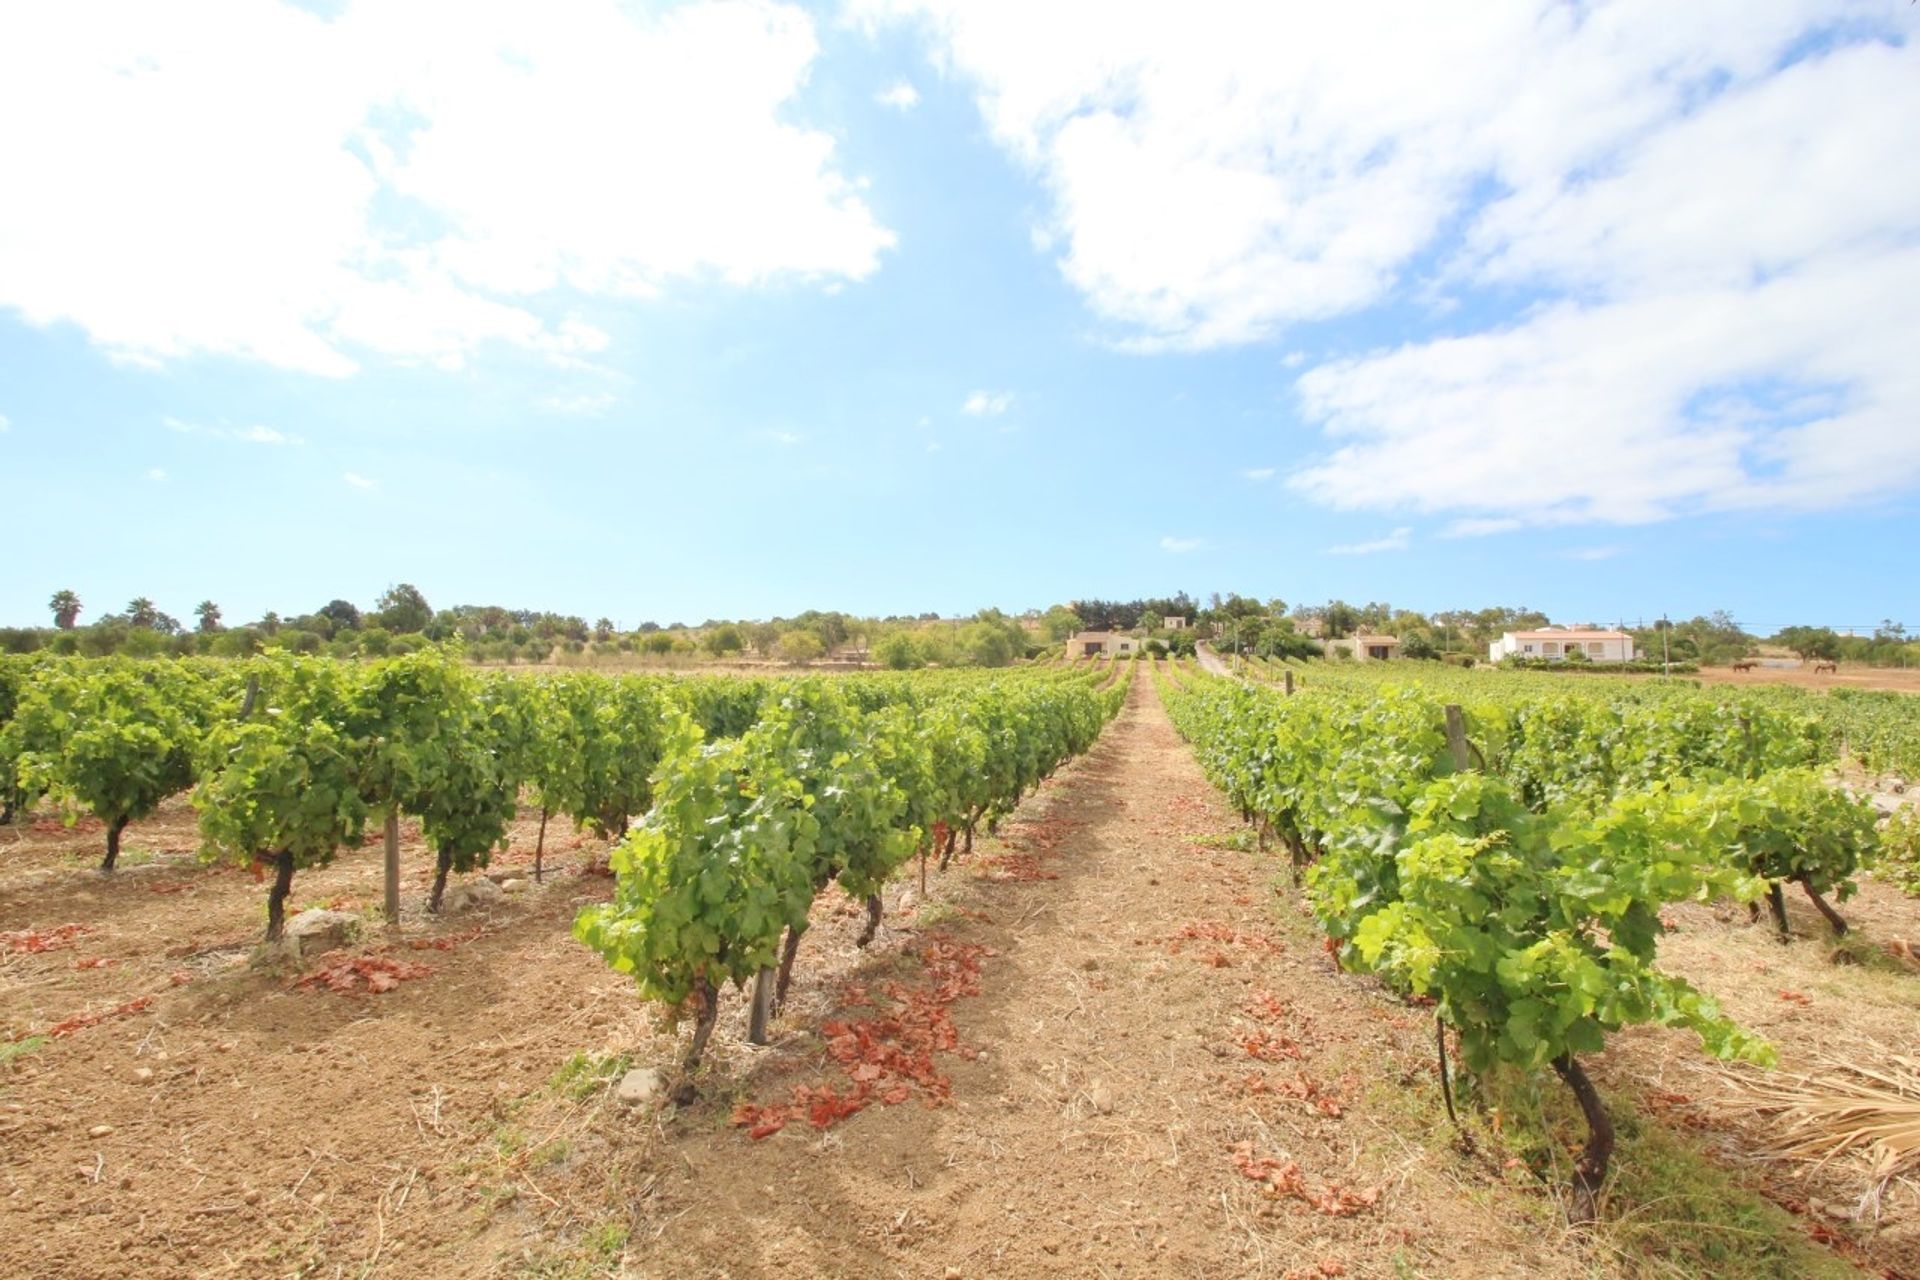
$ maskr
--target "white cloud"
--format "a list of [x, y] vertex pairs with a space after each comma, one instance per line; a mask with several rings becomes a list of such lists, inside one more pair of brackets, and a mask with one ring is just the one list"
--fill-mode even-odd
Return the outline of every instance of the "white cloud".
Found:
[[1411, 527], [1395, 528], [1388, 536], [1363, 542], [1333, 546], [1328, 549], [1330, 554], [1341, 555], [1364, 555], [1408, 549], [1411, 544]]
[[370, 491], [377, 487], [376, 481], [360, 474], [350, 471], [346, 471], [342, 478], [347, 485], [361, 491]]
[[161, 420], [168, 429], [177, 433], [247, 443], [269, 445], [300, 445], [306, 443], [302, 437], [267, 426], [258, 424], [241, 427], [230, 427], [196, 423], [169, 416]]
[[146, 477], [149, 481], [157, 483], [166, 483], [169, 478], [168, 472], [162, 468], [155, 467], [149, 469], [146, 473]]
[[1204, 539], [1195, 537], [1185, 538], [1170, 536], [1163, 536], [1160, 540], [1160, 548], [1168, 553], [1181, 554], [1188, 553], [1202, 548], [1205, 544]]
[[10, 430], [11, 422], [7, 415], [0, 413], [0, 434]]
[[1598, 562], [1613, 558], [1620, 554], [1621, 549], [1616, 546], [1581, 547], [1564, 552], [1564, 558], [1587, 562]]
[[876, 95], [875, 100], [878, 104], [896, 109], [903, 112], [912, 110], [920, 102], [920, 95], [915, 87], [908, 81], [900, 80]]
[[1005, 413], [1014, 401], [1014, 395], [1010, 392], [991, 392], [983, 390], [976, 390], [969, 395], [962, 404], [961, 411], [966, 414], [974, 416], [997, 416]]
[[747, 286], [782, 278], [861, 279], [894, 242], [838, 165], [834, 138], [788, 119], [819, 51], [812, 21], [798, 8], [765, 0], [700, 0], [647, 17], [611, 0], [581, 0], [530, 23], [511, 5], [353, 3], [330, 19], [287, 5], [219, 0], [170, 16], [132, 0], [0, 9], [0, 118], [36, 124], [1, 131], [0, 302], [38, 325], [71, 320], [116, 357], [147, 364], [192, 354], [233, 354], [323, 375], [349, 374], [368, 355], [454, 368], [495, 340], [560, 359], [605, 348], [607, 335], [549, 305], [557, 295], [648, 298], [692, 279]]
[[1455, 335], [1308, 365], [1298, 383], [1305, 415], [1330, 435], [1331, 451], [1290, 477], [1294, 488], [1334, 508], [1457, 514], [1457, 537], [1534, 524], [1650, 521], [1703, 510], [1832, 508], [1920, 487], [1920, 367], [1900, 339], [1920, 330], [1920, 167], [1911, 163], [1909, 122], [1920, 117], [1920, 43], [1894, 11], [1805, 0], [1602, 0], [1575, 6], [1539, 0], [1407, 11], [1383, 27], [1367, 7], [1214, 3], [1172, 25], [1146, 0], [1030, 6], [1010, 0], [853, 0], [866, 21], [917, 20], [938, 63], [972, 86], [994, 137], [1044, 184], [1059, 267], [1124, 347], [1201, 348], [1269, 339], [1297, 322], [1396, 305]]
[[1263, 483], [1272, 479], [1276, 474], [1276, 469], [1272, 467], [1244, 468], [1240, 474], [1250, 482]]
[[1484, 179], [1529, 192], [1606, 158], [1618, 143], [1683, 108], [1719, 77], [1760, 76], [1806, 27], [1829, 16], [1816, 0], [1693, 3], [1680, 16], [1655, 0], [1630, 0], [1580, 11], [1540, 0], [1477, 7], [1470, 20], [1439, 5], [1401, 14], [1384, 26], [1366, 6], [1282, 6], [1255, 0], [1209, 4], [1169, 25], [1162, 7], [1143, 0], [1077, 0], [1038, 7], [1015, 0], [855, 0], [851, 11], [870, 22], [918, 17], [945, 61], [973, 84], [994, 137], [1038, 174], [1052, 195], [1052, 222], [1065, 247], [1060, 268], [1100, 312], [1148, 345], [1207, 346], [1258, 339], [1286, 322], [1345, 313], [1383, 298], [1409, 263], [1465, 208]]
[[546, 412], [567, 415], [598, 416], [618, 402], [619, 397], [614, 393], [603, 392], [565, 395], [552, 395], [542, 398], [537, 405]]
[[805, 438], [802, 434], [787, 430], [768, 429], [759, 433], [761, 437], [775, 444], [785, 447], [793, 447], [803, 443]]
[[1488, 536], [1515, 531], [1524, 527], [1526, 522], [1513, 518], [1494, 517], [1490, 518], [1462, 518], [1451, 521], [1439, 535], [1447, 539]]

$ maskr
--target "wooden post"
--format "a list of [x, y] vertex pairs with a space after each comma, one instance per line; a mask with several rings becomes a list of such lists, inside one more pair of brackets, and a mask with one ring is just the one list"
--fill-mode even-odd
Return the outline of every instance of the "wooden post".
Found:
[[750, 1011], [749, 1041], [754, 1044], [766, 1045], [768, 1038], [768, 1028], [775, 989], [775, 970], [763, 967], [756, 976]]
[[1284, 672], [1284, 691], [1287, 696], [1291, 696], [1294, 692], [1294, 675], [1293, 670], [1289, 669]]
[[1457, 771], [1467, 771], [1471, 765], [1471, 749], [1465, 733], [1462, 708], [1457, 704], [1446, 704], [1445, 709], [1445, 731], [1454, 766]]
[[400, 852], [398, 812], [396, 808], [388, 811], [385, 826], [384, 868], [384, 910], [389, 926], [398, 927], [400, 920]]

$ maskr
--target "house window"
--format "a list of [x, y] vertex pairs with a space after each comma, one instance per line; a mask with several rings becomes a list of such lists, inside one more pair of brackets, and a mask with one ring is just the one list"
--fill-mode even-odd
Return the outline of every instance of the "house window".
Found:
[[1558, 642], [1546, 642], [1543, 647], [1544, 656], [1549, 657], [1556, 657], [1560, 656], [1560, 647]]
[[1530, 643], [1524, 644], [1524, 652], [1530, 654], [1535, 653], [1535, 646]]

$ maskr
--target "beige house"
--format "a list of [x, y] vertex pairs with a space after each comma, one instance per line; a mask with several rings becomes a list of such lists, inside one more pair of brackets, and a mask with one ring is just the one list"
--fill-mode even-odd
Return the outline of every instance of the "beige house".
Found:
[[1173, 631], [1186, 629], [1189, 625], [1189, 620], [1186, 616], [1173, 615], [1163, 618], [1162, 623], [1163, 629]]
[[1632, 635], [1622, 631], [1591, 628], [1550, 627], [1545, 629], [1507, 632], [1489, 646], [1489, 662], [1496, 662], [1510, 656], [1526, 659], [1564, 660], [1570, 653], [1584, 654], [1592, 662], [1628, 662], [1636, 657]]
[[1070, 638], [1066, 643], [1066, 653], [1069, 658], [1098, 656], [1119, 657], [1131, 657], [1145, 643], [1134, 636], [1122, 633], [1103, 631], [1083, 631]]
[[1357, 660], [1388, 660], [1399, 656], [1400, 641], [1395, 637], [1363, 633], [1358, 633], [1350, 637], [1321, 640], [1323, 648], [1329, 656], [1337, 652], [1344, 652]]

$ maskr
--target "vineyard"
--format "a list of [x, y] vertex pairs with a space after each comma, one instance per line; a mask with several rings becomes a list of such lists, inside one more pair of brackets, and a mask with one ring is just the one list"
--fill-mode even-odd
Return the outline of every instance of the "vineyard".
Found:
[[[1651, 1128], [1761, 1144], [1766, 1123], [1731, 1127], [1701, 1081], [1787, 1079], [1828, 1031], [1896, 1049], [1920, 976], [1897, 947], [1920, 930], [1912, 809], [1884, 823], [1864, 787], [1910, 768], [1919, 735], [1910, 699], [1653, 683], [1583, 687], [1533, 674], [1253, 661], [1229, 679], [1184, 662], [1067, 662], [996, 672], [739, 677], [481, 672], [429, 649], [383, 662], [5, 659], [0, 673], [0, 1127], [18, 1143], [4, 1162], [9, 1270], [88, 1276], [121, 1255], [155, 1274], [754, 1274], [1034, 1274], [1543, 1275], [1911, 1273], [1920, 1245], [1908, 1170], [1877, 1182], [1884, 1219], [1819, 1217], [1806, 1190], [1726, 1191], [1731, 1235], [1647, 1229], [1635, 1197], [1655, 1150], [1713, 1186], [1712, 1162]], [[1579, 1122], [1567, 1163], [1514, 1117], [1516, 1096]], [[355, 927], [315, 950], [302, 919], [351, 916]], [[758, 1205], [737, 1223], [715, 1205]]]
[[1641, 1021], [1691, 1029], [1714, 1055], [1770, 1064], [1773, 1053], [1723, 1016], [1716, 1001], [1656, 965], [1662, 910], [1676, 903], [1727, 896], [1752, 902], [1766, 896], [1782, 938], [1791, 937], [1781, 886], [1797, 884], [1839, 933], [1847, 926], [1822, 895], [1846, 892], [1875, 841], [1877, 813], [1826, 784], [1814, 769], [1823, 743], [1814, 721], [1772, 707], [1677, 696], [1642, 700], [1507, 697], [1463, 707], [1423, 688], [1346, 687], [1297, 697], [1206, 678], [1169, 696], [1174, 723], [1197, 745], [1203, 765], [1247, 818], [1285, 846], [1342, 961], [1436, 1004], [1443, 1051], [1449, 1027], [1470, 1070], [1552, 1067], [1578, 1098], [1591, 1134], [1576, 1167], [1577, 1213], [1590, 1219], [1613, 1151], [1613, 1123], [1577, 1055], [1601, 1051], [1610, 1032]]

